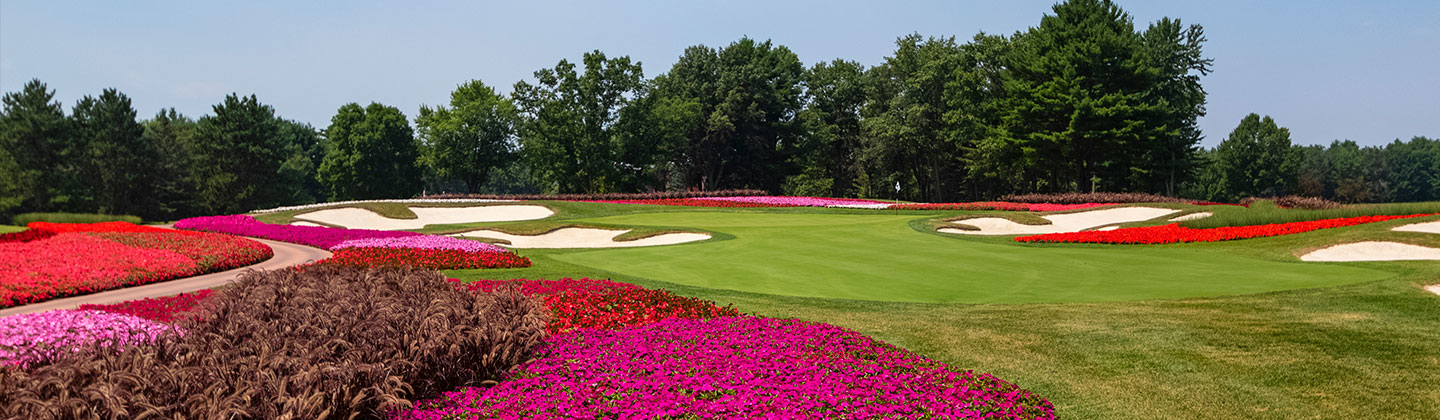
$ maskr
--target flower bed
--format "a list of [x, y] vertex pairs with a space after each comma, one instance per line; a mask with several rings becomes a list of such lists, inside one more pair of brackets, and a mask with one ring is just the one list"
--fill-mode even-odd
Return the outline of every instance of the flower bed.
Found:
[[269, 247], [247, 239], [206, 233], [177, 231], [118, 222], [82, 225], [35, 222], [30, 225], [32, 230], [51, 232], [48, 237], [27, 242], [0, 243], [0, 308], [15, 306], [57, 298], [180, 278], [247, 265], [270, 258], [274, 254]]
[[961, 372], [852, 331], [825, 324], [750, 317], [729, 317], [706, 320], [673, 319], [642, 327], [614, 331], [591, 330], [553, 336], [539, 349], [540, 358], [522, 365], [493, 387], [461, 389], [392, 416], [399, 419], [487, 418], [807, 418], [877, 419], [882, 418], [1055, 419], [1051, 402], [988, 374]]
[[737, 202], [760, 204], [777, 207], [790, 207], [794, 206], [811, 207], [845, 207], [868, 206], [887, 206], [891, 203], [862, 199], [851, 199], [796, 196], [736, 196], [734, 197], [709, 197], [695, 198], [699, 200]]
[[709, 207], [732, 208], [752, 208], [775, 207], [791, 207], [784, 205], [772, 205], [757, 203], [725, 201], [702, 200], [694, 198], [676, 198], [674, 199], [650, 199], [628, 200], [589, 200], [584, 202], [623, 204], [659, 205], [670, 206]]
[[33, 241], [48, 238], [54, 236], [55, 232], [46, 230], [32, 229], [27, 229], [22, 231], [0, 234], [0, 243], [20, 243]]
[[961, 202], [957, 203], [918, 203], [892, 204], [886, 209], [897, 210], [984, 210], [1041, 212], [1074, 210], [1113, 205], [1118, 203], [1090, 203], [1066, 204], [1032, 203], [994, 202]]
[[508, 253], [507, 249], [493, 244], [472, 240], [462, 239], [444, 236], [427, 235], [398, 237], [354, 239], [342, 242], [331, 247], [331, 251], [346, 248], [400, 248], [457, 250], [471, 252], [491, 252]]
[[108, 346], [125, 346], [152, 343], [161, 338], [180, 331], [175, 327], [166, 324], [128, 315], [96, 310], [56, 310], [38, 313], [11, 315], [0, 319], [0, 364], [18, 365], [23, 368], [39, 363], [48, 363], [60, 357], [78, 352], [91, 345]]
[[701, 319], [740, 315], [738, 310], [730, 306], [720, 307], [708, 300], [679, 296], [664, 290], [654, 290], [607, 280], [583, 278], [579, 279], [564, 278], [559, 280], [481, 280], [465, 284], [472, 291], [489, 292], [502, 285], [518, 285], [520, 292], [528, 296], [538, 296], [553, 315], [549, 328], [551, 334], [586, 329], [615, 329], [649, 324], [672, 318]]
[[1014, 239], [1020, 242], [1080, 243], [1126, 244], [1160, 244], [1194, 242], [1211, 242], [1295, 234], [1321, 229], [1341, 227], [1399, 219], [1430, 216], [1435, 214], [1390, 215], [1352, 217], [1299, 222], [1200, 229], [1181, 227], [1178, 223], [1159, 226], [1124, 228], [1110, 231], [1090, 231], [1022, 236]]
[[360, 239], [410, 237], [423, 235], [415, 232], [370, 230], [270, 224], [260, 222], [248, 215], [225, 215], [190, 218], [181, 220], [174, 224], [177, 229], [220, 233], [260, 238], [311, 246], [328, 250], [332, 247], [346, 241]]
[[437, 270], [458, 269], [512, 268], [531, 267], [531, 260], [509, 252], [476, 252], [446, 249], [386, 248], [363, 247], [365, 248], [345, 248], [335, 250], [330, 258], [313, 263], [359, 267], [398, 266], [424, 268]]
[[171, 322], [180, 318], [196, 307], [201, 302], [215, 291], [207, 289], [194, 292], [165, 297], [141, 299], [110, 304], [84, 304], [79, 306], [79, 310], [96, 310], [132, 316], [159, 322]]

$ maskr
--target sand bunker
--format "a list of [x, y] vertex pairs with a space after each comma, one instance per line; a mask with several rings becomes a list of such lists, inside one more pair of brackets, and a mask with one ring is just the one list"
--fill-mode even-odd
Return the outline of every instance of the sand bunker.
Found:
[[1430, 222], [1418, 223], [1400, 226], [1392, 229], [1392, 230], [1397, 231], [1418, 232], [1425, 233], [1440, 234], [1440, 221], [1434, 221]]
[[1430, 292], [1435, 294], [1440, 295], [1440, 284], [1435, 284], [1437, 285], [1431, 285], [1427, 286], [1426, 285], [1424, 289]]
[[955, 228], [940, 228], [939, 232], [975, 235], [1025, 235], [1055, 233], [1076, 232], [1096, 227], [1149, 220], [1179, 212], [1179, 210], [1147, 207], [1122, 207], [1073, 213], [1041, 216], [1052, 223], [1045, 225], [1027, 225], [1001, 218], [990, 217], [959, 220], [953, 223], [974, 226], [980, 230], [966, 230]]
[[543, 206], [529, 205], [497, 205], [493, 206], [459, 207], [409, 207], [417, 215], [417, 219], [394, 219], [382, 216], [372, 211], [358, 208], [343, 208], [321, 210], [294, 216], [298, 219], [322, 223], [349, 228], [384, 230], [404, 230], [419, 229], [428, 225], [531, 220], [540, 219], [554, 215], [553, 211]]
[[512, 248], [595, 248], [634, 247], [676, 244], [710, 239], [710, 235], [701, 233], [668, 233], [631, 241], [616, 241], [614, 238], [630, 230], [616, 230], [567, 227], [539, 235], [516, 235], [490, 230], [479, 230], [462, 233], [454, 236], [491, 238], [509, 241], [509, 245], [500, 244]]
[[295, 221], [290, 224], [296, 226], [319, 227], [326, 227], [317, 223], [305, 221]]
[[1337, 245], [1311, 252], [1299, 257], [1304, 261], [1322, 261], [1333, 262], [1356, 261], [1387, 261], [1410, 260], [1440, 260], [1440, 248], [1436, 248], [1393, 242], [1366, 241], [1361, 242]]
[[1196, 220], [1205, 218], [1209, 217], [1213, 215], [1213, 213], [1207, 212], [1197, 212], [1172, 218], [1168, 221], [1175, 222], [1180, 222], [1192, 220]]

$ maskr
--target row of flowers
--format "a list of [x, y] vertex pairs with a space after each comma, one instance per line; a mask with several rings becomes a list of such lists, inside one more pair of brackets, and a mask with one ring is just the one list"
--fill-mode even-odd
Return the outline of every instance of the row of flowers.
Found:
[[705, 207], [740, 208], [783, 207], [809, 207], [854, 208], [886, 210], [966, 210], [1025, 211], [1040, 212], [1074, 210], [1113, 205], [1118, 203], [1090, 203], [1072, 204], [1022, 203], [998, 201], [981, 202], [933, 203], [895, 203], [872, 200], [793, 196], [737, 196], [733, 197], [710, 197], [671, 199], [588, 201], [602, 203]]
[[12, 365], [24, 368], [37, 363], [43, 363], [95, 346], [124, 346], [150, 344], [168, 335], [182, 333], [181, 329], [163, 322], [111, 311], [82, 309], [78, 310], [56, 310], [38, 313], [13, 315], [0, 318], [0, 366]]
[[205, 299], [214, 293], [214, 290], [207, 289], [170, 296], [127, 301], [111, 304], [81, 304], [78, 309], [102, 311], [132, 316], [159, 322], [171, 322], [187, 316], [194, 309]]
[[23, 305], [52, 299], [168, 280], [239, 267], [265, 260], [273, 256], [272, 250], [263, 244], [243, 238], [207, 233], [189, 232], [135, 225], [123, 222], [92, 224], [63, 224], [36, 222], [29, 225], [31, 231], [48, 232], [32, 235], [41, 238], [24, 242], [0, 242], [0, 308]]
[[1055, 419], [1054, 406], [1044, 398], [989, 375], [957, 370], [855, 332], [826, 324], [754, 317], [723, 317], [708, 319], [671, 319], [645, 326], [616, 330], [585, 330], [552, 336], [540, 349], [541, 356], [516, 368], [508, 378], [491, 387], [460, 389], [392, 416], [399, 419], [493, 418], [498, 419], [551, 418], [852, 418], [856, 419], [939, 418], [970, 419]]
[[1172, 224], [1157, 226], [1125, 228], [1107, 231], [1089, 231], [1047, 234], [1016, 237], [1015, 241], [1024, 242], [1123, 244], [1161, 244], [1199, 242], [1212, 242], [1296, 234], [1322, 229], [1334, 228], [1399, 219], [1431, 216], [1435, 214], [1417, 214], [1413, 215], [1387, 215], [1365, 216], [1284, 223], [1199, 229], [1183, 227], [1178, 224]]
[[270, 224], [261, 222], [248, 215], [227, 215], [184, 219], [176, 223], [176, 228], [262, 238], [316, 247], [332, 251], [333, 256], [316, 263], [357, 266], [402, 265], [442, 270], [448, 269], [512, 268], [529, 267], [532, 261], [497, 245], [473, 240], [403, 231], [392, 231]]
[[[958, 370], [852, 331], [826, 324], [742, 316], [734, 308], [717, 306], [712, 302], [606, 280], [569, 278], [557, 280], [486, 280], [456, 284], [480, 292], [515, 286], [524, 294], [540, 298], [551, 314], [551, 335], [537, 352], [538, 357], [516, 368], [494, 386], [462, 388], [390, 415], [398, 419], [489, 418], [671, 418], [959, 418], [1054, 419], [1054, 406], [1044, 398], [990, 375]], [[78, 311], [56, 311], [0, 319], [0, 332], [7, 337], [0, 345], [9, 364], [23, 364], [59, 357], [95, 345], [145, 345], [184, 330], [157, 321], [172, 320], [211, 293], [206, 292], [93, 307]]]
[[614, 329], [649, 324], [672, 318], [699, 319], [740, 315], [738, 310], [730, 306], [720, 307], [710, 301], [676, 295], [664, 290], [648, 289], [633, 285], [605, 280], [584, 278], [580, 279], [565, 278], [557, 280], [481, 280], [463, 284], [472, 291], [487, 292], [502, 286], [517, 286], [523, 294], [539, 298], [553, 316], [549, 328], [551, 334], [590, 329]]

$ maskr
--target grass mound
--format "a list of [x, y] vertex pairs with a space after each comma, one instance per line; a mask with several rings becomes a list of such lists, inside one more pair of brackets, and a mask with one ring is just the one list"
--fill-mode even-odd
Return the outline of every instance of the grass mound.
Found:
[[142, 347], [96, 347], [30, 370], [0, 369], [0, 417], [7, 418], [187, 418], [376, 418], [391, 410], [409, 408], [411, 399], [436, 397], [440, 392], [499, 378], [503, 371], [530, 359], [534, 348], [545, 336], [545, 318], [539, 303], [509, 288], [478, 295], [454, 287], [435, 271], [398, 268], [311, 267], [306, 269], [256, 272], [243, 276], [235, 286], [206, 300], [197, 319], [185, 319], [176, 324], [188, 332], [177, 338]]

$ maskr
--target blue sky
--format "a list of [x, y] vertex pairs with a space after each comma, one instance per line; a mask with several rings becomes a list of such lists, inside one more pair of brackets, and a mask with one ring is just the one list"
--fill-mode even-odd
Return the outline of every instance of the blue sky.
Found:
[[[689, 44], [722, 46], [744, 35], [790, 46], [807, 65], [840, 57], [875, 66], [893, 51], [894, 38], [911, 33], [968, 38], [981, 31], [1008, 34], [1037, 24], [1054, 1], [733, 1], [415, 2], [167, 2], [69, 2], [4, 0], [0, 2], [0, 90], [12, 93], [33, 77], [48, 83], [68, 109], [79, 98], [112, 86], [131, 96], [142, 118], [171, 105], [193, 118], [206, 113], [228, 93], [255, 94], [285, 117], [324, 126], [342, 103], [374, 101], [396, 106], [413, 118], [421, 104], [444, 104], [455, 85], [477, 78], [504, 91], [534, 71], [594, 49], [642, 61], [647, 77], [664, 72]], [[1440, 1], [1128, 1], [1121, 2], [1141, 27], [1165, 15], [1205, 26], [1207, 55], [1215, 59], [1215, 72], [1203, 80], [1209, 95], [1209, 115], [1200, 122], [1208, 145], [1217, 144], [1250, 111], [1270, 115], [1289, 128], [1296, 143], [1312, 144], [1347, 138], [1371, 145], [1419, 135], [1440, 138]]]

